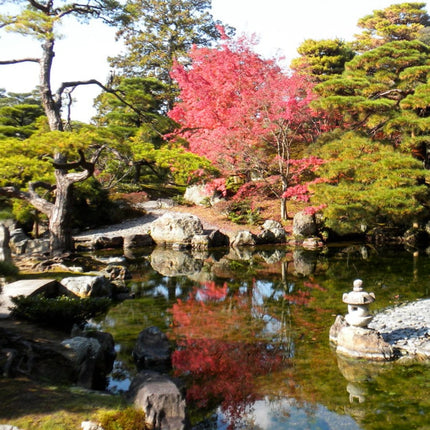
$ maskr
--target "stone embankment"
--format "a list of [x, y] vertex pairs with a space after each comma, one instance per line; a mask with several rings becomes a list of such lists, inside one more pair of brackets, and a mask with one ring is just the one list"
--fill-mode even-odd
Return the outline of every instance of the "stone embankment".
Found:
[[405, 304], [387, 309], [375, 315], [368, 327], [377, 331], [382, 335], [383, 339], [404, 356], [417, 357], [419, 358], [430, 359], [430, 299], [427, 299]]

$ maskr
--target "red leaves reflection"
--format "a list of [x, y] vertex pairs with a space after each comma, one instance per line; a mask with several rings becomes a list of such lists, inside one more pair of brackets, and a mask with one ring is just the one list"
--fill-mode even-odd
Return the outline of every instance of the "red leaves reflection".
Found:
[[270, 344], [263, 340], [261, 334], [265, 325], [262, 320], [254, 317], [255, 309], [248, 293], [227, 295], [228, 289], [226, 284], [219, 288], [211, 281], [193, 292], [187, 301], [179, 301], [172, 307], [173, 323], [172, 335], [176, 338], [177, 348], [172, 357], [173, 366], [177, 376], [189, 376], [190, 385], [187, 390], [187, 399], [200, 407], [207, 407], [220, 403], [224, 411], [232, 417], [239, 417], [246, 406], [258, 398], [258, 390], [255, 383], [257, 377], [279, 370], [287, 365], [280, 346]]

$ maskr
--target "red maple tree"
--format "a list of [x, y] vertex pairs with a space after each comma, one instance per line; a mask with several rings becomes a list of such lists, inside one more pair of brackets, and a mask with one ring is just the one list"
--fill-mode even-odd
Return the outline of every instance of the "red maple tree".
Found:
[[[289, 74], [282, 70], [276, 59], [264, 59], [253, 51], [254, 40], [244, 37], [233, 40], [225, 36], [219, 46], [212, 48], [200, 48], [194, 47], [190, 53], [191, 67], [186, 67], [176, 64], [170, 73], [180, 86], [180, 100], [168, 115], [182, 126], [177, 134], [187, 140], [191, 151], [207, 158], [216, 164], [225, 175], [240, 174], [249, 179], [252, 175], [262, 177], [273, 176], [272, 166], [276, 166], [279, 194], [285, 204], [284, 193], [290, 184], [290, 162], [293, 144], [309, 143], [315, 139], [319, 129], [318, 122], [309, 105], [314, 96], [312, 92], [313, 84], [301, 74]], [[286, 218], [286, 205], [282, 211], [282, 217]]]

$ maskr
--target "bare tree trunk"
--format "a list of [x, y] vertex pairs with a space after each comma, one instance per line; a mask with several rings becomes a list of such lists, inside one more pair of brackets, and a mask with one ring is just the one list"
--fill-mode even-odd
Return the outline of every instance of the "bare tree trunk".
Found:
[[282, 195], [287, 191], [288, 187], [288, 182], [287, 178], [283, 175], [282, 176], [282, 190], [280, 202], [280, 210], [281, 218], [282, 220], [286, 220], [288, 219], [287, 206], [287, 198]]
[[49, 217], [50, 246], [51, 254], [56, 255], [60, 255], [65, 252], [73, 250], [73, 241], [71, 229], [72, 194], [73, 184], [66, 179], [65, 173], [58, 170], [57, 169], [56, 174], [57, 181], [56, 182], [57, 187], [56, 190], [55, 203], [52, 209], [50, 219]]
[[51, 72], [53, 59], [55, 55], [54, 50], [54, 39], [48, 39], [42, 46], [42, 56], [40, 60], [40, 74], [39, 78], [41, 99], [43, 107], [48, 119], [50, 130], [54, 130], [63, 131], [63, 125], [61, 117], [61, 95], [60, 100], [56, 100], [52, 93], [51, 84]]

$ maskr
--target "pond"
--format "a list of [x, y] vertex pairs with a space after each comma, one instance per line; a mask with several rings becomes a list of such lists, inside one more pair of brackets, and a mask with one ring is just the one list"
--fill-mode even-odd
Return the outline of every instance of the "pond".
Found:
[[346, 306], [341, 300], [343, 293], [351, 290], [354, 279], [363, 279], [365, 290], [377, 295], [371, 310], [377, 311], [397, 304], [430, 296], [430, 256], [424, 252], [414, 253], [401, 249], [378, 249], [361, 245], [351, 245], [347, 247], [331, 247], [318, 251], [277, 247], [235, 251], [231, 249], [204, 253], [193, 253], [159, 249], [128, 257], [129, 269], [134, 276], [129, 285], [137, 297], [114, 306], [100, 324], [103, 329], [112, 333], [117, 343], [118, 361], [110, 385], [111, 390], [126, 390], [134, 371], [131, 353], [139, 332], [146, 327], [159, 326], [175, 344], [172, 375], [180, 377], [186, 381], [190, 418], [196, 429], [421, 429], [428, 428], [430, 409], [430, 364], [425, 362], [393, 363], [380, 364], [345, 360], [336, 355], [329, 344], [328, 333], [336, 315], [346, 313]]

